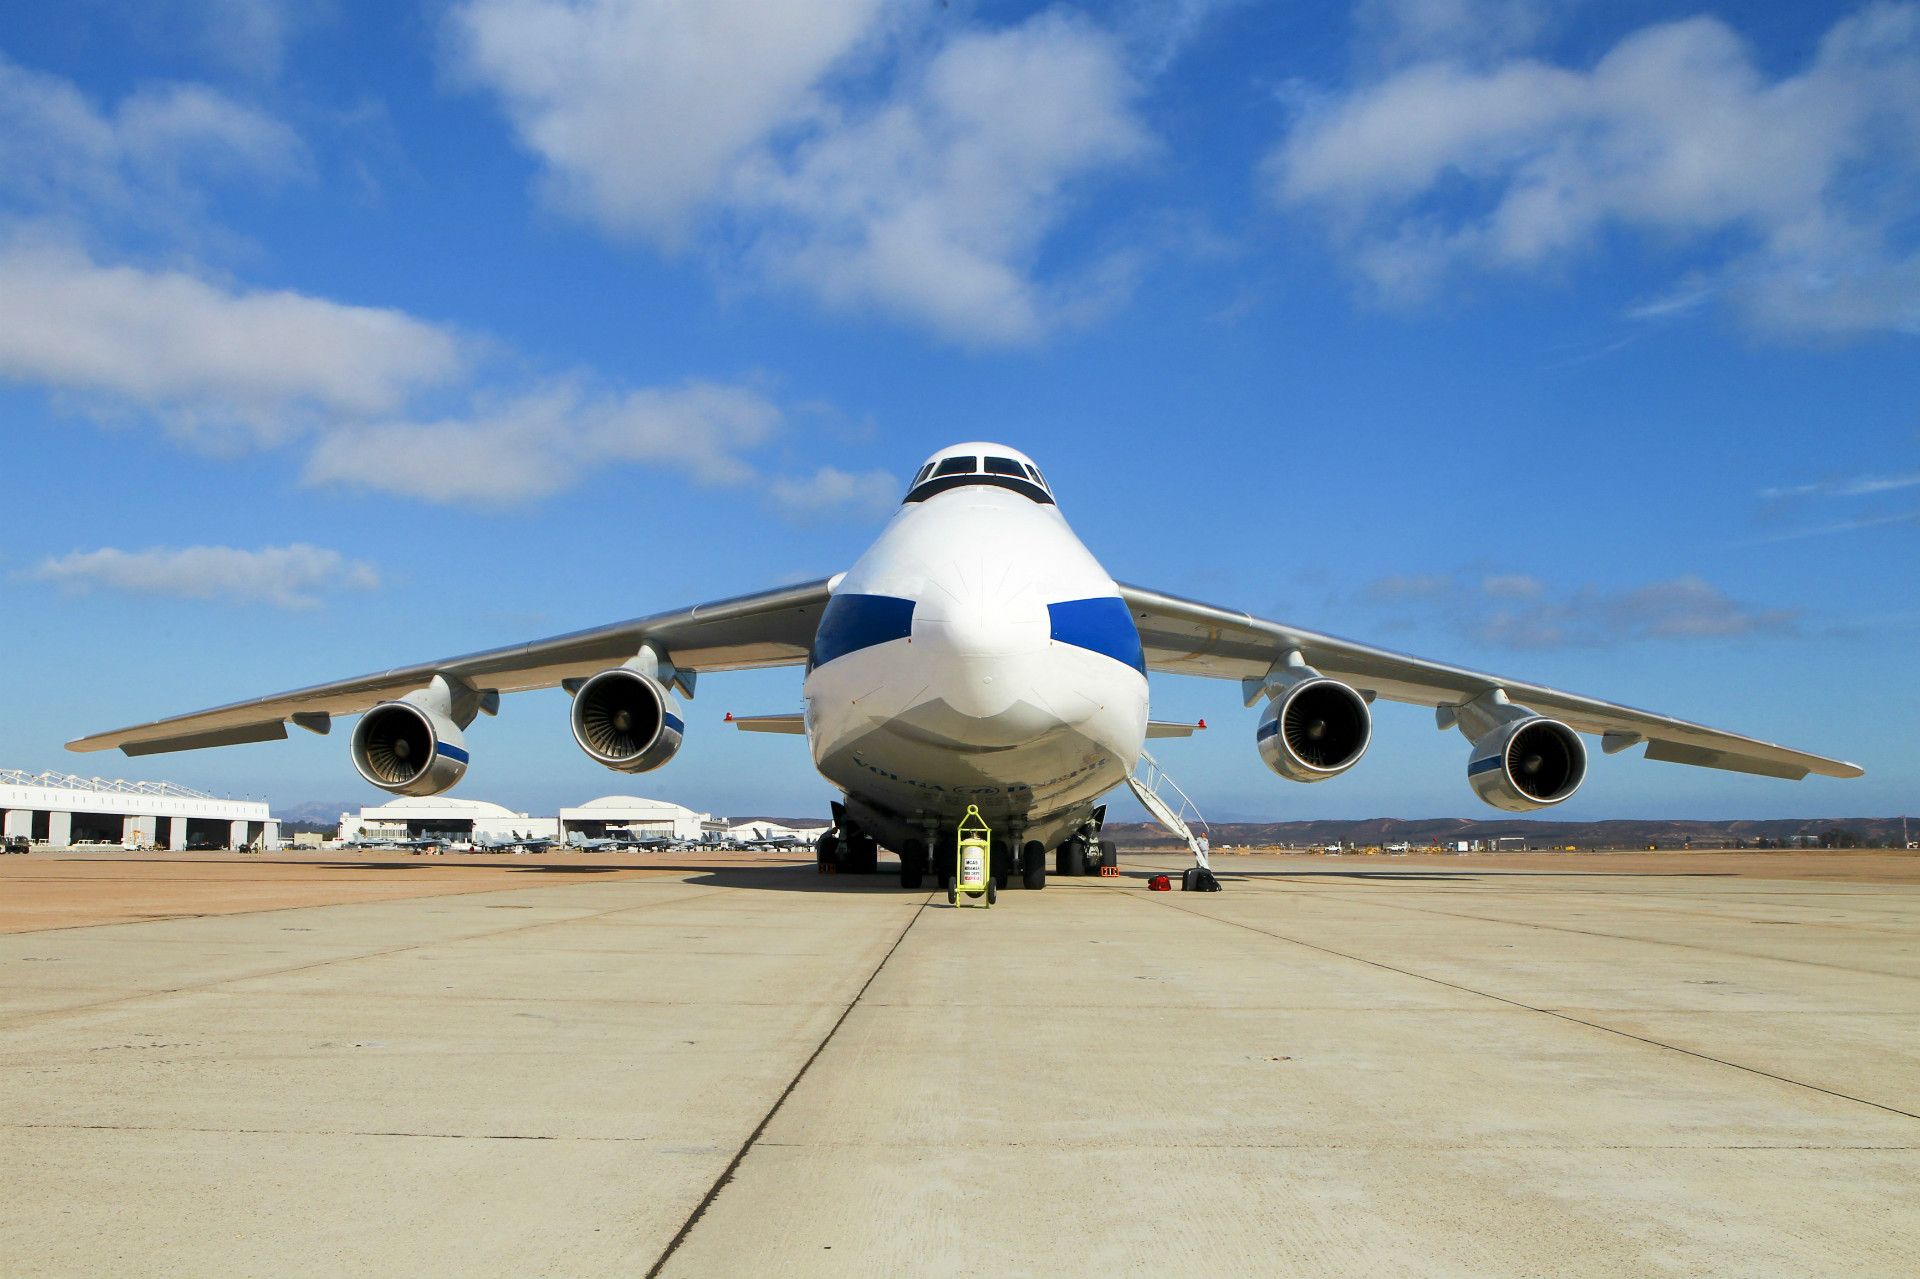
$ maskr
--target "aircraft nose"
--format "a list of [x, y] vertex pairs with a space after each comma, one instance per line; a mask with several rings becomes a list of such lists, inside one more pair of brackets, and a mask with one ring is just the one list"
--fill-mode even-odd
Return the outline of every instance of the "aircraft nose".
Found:
[[930, 577], [913, 613], [912, 638], [917, 651], [930, 662], [934, 691], [956, 710], [979, 719], [1001, 714], [1029, 694], [1051, 637], [1047, 605], [1032, 580], [1008, 564], [956, 560]]

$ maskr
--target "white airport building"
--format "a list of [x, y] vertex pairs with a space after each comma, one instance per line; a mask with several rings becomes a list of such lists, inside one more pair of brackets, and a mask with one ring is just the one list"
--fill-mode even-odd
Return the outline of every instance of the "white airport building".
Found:
[[443, 796], [405, 797], [380, 805], [341, 815], [338, 836], [343, 841], [365, 840], [372, 841], [444, 838], [449, 839], [556, 840], [558, 826], [554, 818], [537, 818], [491, 802]]
[[588, 838], [605, 838], [611, 833], [628, 833], [637, 838], [659, 838], [694, 841], [725, 834], [727, 827], [725, 821], [668, 801], [629, 796], [607, 796], [579, 806], [561, 809], [558, 816], [559, 838], [564, 841], [573, 834]]
[[63, 847], [79, 844], [108, 844], [130, 849], [277, 849], [280, 845], [280, 825], [265, 802], [222, 798], [166, 782], [141, 782], [53, 773], [0, 770], [0, 834], [8, 839], [23, 838], [38, 846]]
[[424, 839], [547, 840], [626, 838], [695, 841], [729, 838], [748, 842], [786, 837], [809, 844], [828, 828], [824, 825], [796, 828], [759, 818], [731, 825], [725, 820], [670, 801], [627, 795], [605, 796], [580, 805], [561, 808], [556, 817], [535, 817], [491, 802], [445, 796], [402, 798], [341, 815], [337, 838], [343, 841], [399, 841]]

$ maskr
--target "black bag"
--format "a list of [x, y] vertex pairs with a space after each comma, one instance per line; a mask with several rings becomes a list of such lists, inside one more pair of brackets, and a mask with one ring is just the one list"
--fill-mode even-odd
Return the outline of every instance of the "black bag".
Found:
[[1212, 872], [1206, 868], [1195, 866], [1184, 871], [1182, 878], [1182, 889], [1186, 891], [1217, 892], [1222, 890], [1219, 882]]

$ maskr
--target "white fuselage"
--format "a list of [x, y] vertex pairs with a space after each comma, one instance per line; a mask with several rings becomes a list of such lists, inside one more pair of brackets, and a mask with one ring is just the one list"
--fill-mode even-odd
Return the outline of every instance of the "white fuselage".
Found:
[[804, 687], [806, 725], [816, 766], [847, 798], [854, 818], [889, 847], [937, 825], [948, 829], [974, 804], [997, 833], [1054, 846], [1084, 823], [1098, 797], [1125, 779], [1139, 755], [1148, 717], [1148, 690], [1133, 621], [1112, 580], [1067, 526], [1057, 507], [999, 488], [967, 485], [904, 506], [860, 560], [835, 583]]

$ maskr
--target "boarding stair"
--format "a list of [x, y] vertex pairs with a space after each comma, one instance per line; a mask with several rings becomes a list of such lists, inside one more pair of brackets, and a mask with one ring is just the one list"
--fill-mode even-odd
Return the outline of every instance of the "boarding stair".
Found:
[[1151, 754], [1142, 750], [1133, 770], [1126, 779], [1132, 792], [1146, 810], [1167, 830], [1186, 843], [1201, 868], [1211, 871], [1209, 860], [1210, 830], [1191, 800], [1165, 772]]

